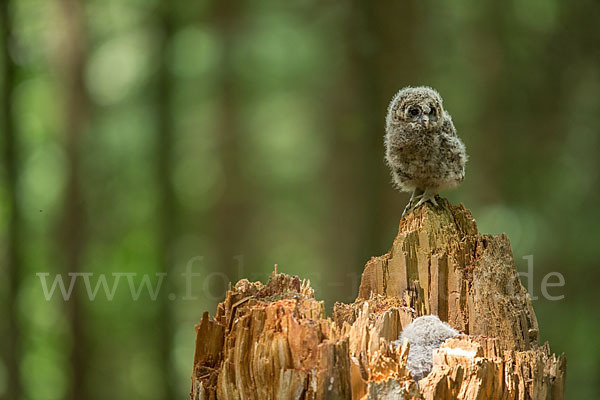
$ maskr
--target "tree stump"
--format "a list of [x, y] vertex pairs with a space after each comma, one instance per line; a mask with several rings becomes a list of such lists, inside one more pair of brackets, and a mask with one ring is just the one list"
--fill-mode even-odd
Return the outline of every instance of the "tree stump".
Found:
[[[565, 356], [551, 354], [548, 343], [540, 346], [538, 326], [528, 293], [519, 281], [507, 235], [492, 236], [480, 234], [471, 213], [461, 205], [453, 206], [442, 198], [439, 209], [426, 204], [400, 221], [399, 232], [389, 252], [366, 263], [362, 277], [358, 297], [353, 304], [335, 303], [332, 319], [325, 316], [323, 302], [316, 300], [309, 282], [274, 272], [266, 285], [243, 279], [228, 291], [213, 319], [206, 312], [198, 325], [192, 382], [191, 399], [553, 399], [563, 399], [566, 368]], [[403, 328], [416, 318], [428, 314], [435, 314], [464, 334], [447, 340], [433, 354], [433, 370], [417, 383], [406, 368], [409, 344], [395, 345]]]

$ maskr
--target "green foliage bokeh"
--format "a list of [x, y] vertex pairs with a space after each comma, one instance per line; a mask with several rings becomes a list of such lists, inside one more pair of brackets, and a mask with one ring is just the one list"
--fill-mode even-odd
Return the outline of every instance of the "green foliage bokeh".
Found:
[[[600, 398], [600, 346], [594, 335], [600, 328], [596, 283], [600, 281], [598, 234], [600, 106], [600, 3], [590, 0], [570, 3], [548, 0], [493, 2], [391, 2], [244, 1], [220, 0], [194, 2], [83, 0], [86, 40], [84, 81], [90, 105], [80, 150], [86, 240], [81, 268], [82, 272], [155, 274], [167, 267], [172, 300], [167, 317], [146, 293], [134, 302], [124, 282], [111, 302], [101, 292], [94, 301], [83, 301], [86, 349], [74, 349], [64, 302], [57, 297], [45, 300], [37, 272], [65, 273], [57, 234], [62, 224], [69, 165], [63, 130], [67, 90], [60, 82], [59, 48], [65, 26], [55, 0], [20, 0], [12, 2], [13, 31], [10, 54], [17, 68], [13, 105], [19, 154], [17, 194], [22, 215], [20, 286], [16, 295], [21, 343], [20, 372], [24, 386], [23, 398], [39, 400], [63, 399], [73, 381], [69, 353], [83, 350], [88, 361], [85, 388], [89, 399], [160, 399], [169, 397], [169, 386], [181, 400], [188, 395], [194, 347], [194, 326], [206, 309], [213, 315], [229, 280], [265, 280], [276, 263], [280, 271], [309, 279], [329, 310], [335, 301], [353, 302], [365, 260], [389, 250], [407, 196], [393, 191], [383, 160], [383, 123], [388, 99], [402, 86], [426, 84], [438, 89], [470, 154], [465, 183], [446, 196], [471, 208], [481, 232], [509, 234], [518, 270], [527, 271], [525, 256], [534, 255], [533, 287], [541, 340], [550, 342], [552, 351], [568, 355], [567, 398]], [[174, 191], [166, 261], [157, 250], [165, 233], [157, 214], [164, 213], [157, 165], [159, 109], [167, 109], [171, 124], [168, 186]], [[4, 254], [9, 216], [9, 185], [0, 185], [0, 250]], [[564, 287], [549, 288], [550, 294], [565, 298], [554, 302], [541, 296], [540, 283], [549, 272], [559, 272], [566, 278]], [[181, 275], [193, 257], [203, 257], [194, 263], [194, 300], [186, 300], [187, 286]], [[169, 97], [165, 100], [156, 87], [160, 68], [166, 68]], [[165, 364], [160, 326], [170, 327], [169, 362]], [[0, 361], [0, 397], [7, 388], [8, 366]], [[167, 35], [160, 26], [166, 17], [172, 25]], [[7, 293], [7, 282], [0, 282], [0, 291]]]

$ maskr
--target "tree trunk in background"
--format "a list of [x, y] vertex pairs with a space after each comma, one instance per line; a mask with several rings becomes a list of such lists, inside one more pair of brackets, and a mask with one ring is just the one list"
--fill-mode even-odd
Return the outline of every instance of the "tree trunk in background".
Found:
[[[363, 257], [367, 257], [375, 251], [382, 249], [386, 242], [386, 230], [382, 228], [388, 220], [393, 220], [399, 216], [403, 206], [401, 197], [397, 193], [393, 193], [390, 174], [384, 160], [384, 151], [383, 140], [387, 107], [392, 97], [401, 87], [415, 83], [422, 75], [417, 67], [420, 59], [417, 51], [414, 37], [417, 31], [415, 26], [419, 18], [413, 2], [405, 3], [388, 0], [373, 2], [355, 1], [354, 22], [363, 27], [362, 34], [349, 26], [350, 39], [349, 43], [351, 60], [356, 69], [355, 76], [358, 87], [361, 104], [360, 115], [365, 119], [365, 131], [361, 136], [360, 150], [363, 154], [363, 190], [365, 203], [360, 206], [366, 211], [363, 217], [363, 231], [368, 233], [364, 238], [364, 243], [370, 246], [364, 250]], [[396, 213], [390, 218], [387, 212]], [[408, 81], [405, 77], [409, 77], [414, 81]], [[402, 43], [398, 42], [402, 36]], [[362, 42], [362, 46], [355, 45]]]
[[[381, 257], [374, 257], [365, 265], [358, 297], [353, 304], [336, 304], [332, 318], [325, 318], [323, 302], [315, 300], [312, 288], [297, 277], [274, 273], [266, 285], [243, 279], [227, 292], [225, 301], [219, 304], [215, 318], [211, 319], [206, 312], [198, 325], [191, 392], [191, 400], [226, 399], [264, 399], [268, 398], [382, 400], [386, 399], [441, 400], [472, 400], [563, 399], [566, 369], [566, 357], [551, 354], [549, 344], [539, 345], [538, 325], [528, 293], [519, 281], [507, 235], [480, 235], [471, 213], [462, 206], [454, 206], [442, 199], [439, 208], [422, 207], [401, 220], [398, 233], [389, 252]], [[408, 343], [397, 343], [403, 329], [417, 317], [434, 313], [463, 334], [447, 340], [434, 352], [432, 371], [417, 383], [412, 377], [407, 365], [410, 348]]]
[[20, 329], [18, 321], [18, 312], [16, 303], [21, 282], [20, 273], [22, 269], [22, 263], [20, 254], [21, 246], [21, 214], [18, 199], [18, 182], [19, 150], [17, 139], [13, 108], [13, 99], [16, 77], [16, 66], [12, 59], [10, 52], [12, 33], [12, 2], [8, 0], [3, 0], [0, 5], [0, 15], [2, 27], [3, 70], [2, 111], [2, 130], [4, 138], [4, 165], [6, 181], [6, 190], [9, 203], [10, 215], [8, 220], [5, 246], [6, 250], [6, 259], [5, 263], [7, 284], [6, 305], [8, 314], [6, 319], [7, 327], [5, 339], [3, 344], [6, 363], [7, 379], [6, 398], [17, 400], [21, 397], [21, 385], [19, 363], [21, 350], [20, 335]]
[[[59, 0], [63, 32], [57, 70], [61, 74], [64, 103], [63, 110], [64, 144], [67, 163], [67, 176], [63, 215], [60, 225], [64, 268], [65, 275], [82, 271], [82, 260], [85, 244], [85, 212], [82, 188], [81, 141], [87, 127], [89, 107], [89, 98], [84, 81], [84, 76], [86, 61], [86, 41], [83, 3], [79, 0]], [[71, 364], [72, 372], [70, 398], [74, 400], [87, 399], [91, 397], [86, 388], [88, 366], [87, 361], [87, 347], [85, 312], [80, 291], [74, 289], [70, 300], [65, 302], [72, 336]]]
[[173, 35], [174, 23], [171, 8], [172, 2], [166, 0], [161, 3], [160, 12], [161, 16], [162, 40], [159, 56], [159, 67], [157, 75], [157, 95], [156, 102], [157, 114], [158, 138], [156, 145], [157, 170], [159, 205], [159, 246], [158, 253], [161, 272], [166, 274], [163, 284], [163, 294], [159, 299], [159, 344], [164, 386], [164, 399], [175, 399], [177, 395], [174, 385], [173, 362], [171, 355], [173, 347], [173, 329], [175, 325], [171, 308], [170, 294], [175, 293], [172, 289], [171, 275], [173, 262], [172, 251], [175, 237], [176, 223], [175, 197], [172, 181], [173, 122], [172, 113], [172, 94], [171, 90], [174, 85], [168, 69], [168, 46]]
[[236, 262], [234, 258], [241, 254], [244, 231], [246, 224], [246, 214], [244, 204], [248, 203], [244, 189], [244, 180], [241, 175], [240, 160], [244, 159], [240, 151], [240, 127], [238, 121], [239, 116], [237, 95], [235, 91], [235, 82], [236, 76], [234, 62], [237, 31], [239, 22], [238, 9], [243, 3], [236, 0], [214, 0], [213, 5], [213, 19], [220, 49], [220, 56], [217, 69], [217, 90], [220, 94], [217, 110], [217, 128], [218, 156], [222, 167], [224, 188], [220, 199], [213, 214], [215, 218], [213, 222], [214, 236], [214, 247], [216, 251], [216, 265], [212, 270], [219, 271], [226, 275], [229, 280], [234, 280], [235, 276], [234, 266]]
[[511, 85], [505, 85], [506, 80], [502, 76], [510, 73], [508, 66], [510, 53], [506, 48], [507, 44], [509, 29], [506, 22], [506, 14], [511, 11], [499, 3], [491, 3], [486, 9], [479, 22], [482, 26], [479, 34], [480, 46], [489, 49], [495, 53], [493, 57], [483, 59], [490, 64], [486, 66], [483, 83], [486, 95], [481, 100], [484, 104], [478, 126], [485, 126], [485, 135], [473, 135], [474, 148], [494, 149], [486, 153], [485, 161], [477, 162], [478, 172], [486, 179], [481, 179], [478, 183], [478, 194], [485, 197], [487, 202], [505, 197], [509, 193], [502, 193], [503, 177], [510, 175], [501, 172], [506, 161], [503, 157], [508, 153], [504, 150], [507, 146], [514, 147], [513, 143], [506, 139], [506, 133], [512, 129], [506, 126], [509, 119], [500, 113], [507, 109], [503, 104], [510, 95]]
[[[418, 19], [414, 4], [385, 1], [374, 2], [353, 1], [341, 23], [343, 53], [348, 67], [331, 89], [331, 100], [326, 104], [333, 104], [335, 108], [326, 107], [326, 119], [333, 133], [330, 143], [331, 161], [328, 167], [330, 179], [332, 221], [329, 225], [329, 237], [327, 251], [332, 255], [330, 273], [347, 270], [347, 266], [363, 262], [375, 251], [381, 250], [385, 242], [386, 224], [391, 214], [398, 217], [403, 209], [402, 196], [393, 192], [390, 175], [385, 164], [383, 142], [385, 114], [392, 95], [403, 86], [416, 83], [407, 81], [406, 77], [418, 79], [423, 75], [418, 68], [420, 59], [416, 47], [416, 30], [414, 26]], [[343, 285], [328, 291], [326, 301], [338, 297]], [[324, 284], [342, 282], [348, 278], [328, 276]]]

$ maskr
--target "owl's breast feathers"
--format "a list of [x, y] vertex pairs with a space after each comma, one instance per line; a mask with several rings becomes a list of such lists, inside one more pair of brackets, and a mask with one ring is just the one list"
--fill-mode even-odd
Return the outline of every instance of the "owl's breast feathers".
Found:
[[391, 168], [395, 184], [402, 190], [412, 190], [416, 188], [440, 190], [455, 187], [464, 179], [464, 168], [466, 161], [466, 154], [464, 146], [456, 135], [454, 127], [450, 118], [445, 118], [443, 125], [438, 130], [418, 133], [397, 131], [388, 138], [386, 159]]

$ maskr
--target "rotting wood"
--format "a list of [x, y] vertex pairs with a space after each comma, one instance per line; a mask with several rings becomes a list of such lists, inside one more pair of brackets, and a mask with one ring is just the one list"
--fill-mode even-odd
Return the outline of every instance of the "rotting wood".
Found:
[[[537, 321], [528, 294], [519, 281], [508, 239], [505, 235], [493, 236], [480, 234], [471, 213], [461, 205], [453, 206], [443, 199], [440, 208], [422, 207], [400, 221], [399, 233], [387, 255], [372, 258], [365, 266], [357, 300], [352, 304], [336, 303], [331, 319], [325, 317], [323, 303], [316, 300], [309, 282], [274, 272], [267, 284], [242, 280], [231, 288], [211, 320], [206, 312], [198, 325], [191, 398], [195, 400], [204, 399], [524, 399], [563, 399], [566, 368], [565, 356], [551, 354], [548, 343], [540, 346]], [[465, 334], [448, 340], [435, 353], [432, 373], [416, 383], [405, 366], [410, 346], [395, 343], [404, 327], [418, 316], [434, 313]]]

